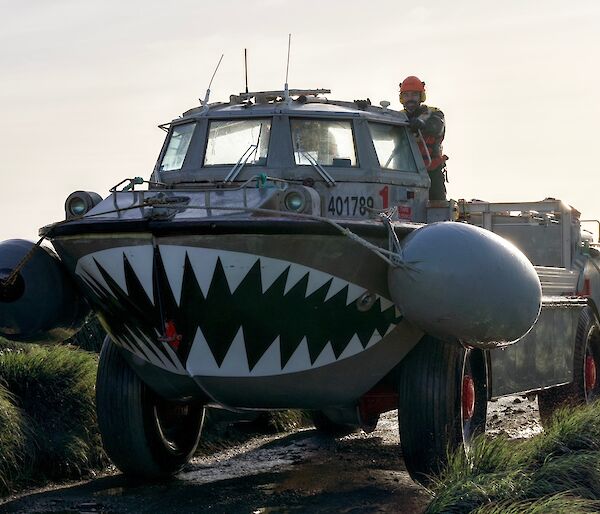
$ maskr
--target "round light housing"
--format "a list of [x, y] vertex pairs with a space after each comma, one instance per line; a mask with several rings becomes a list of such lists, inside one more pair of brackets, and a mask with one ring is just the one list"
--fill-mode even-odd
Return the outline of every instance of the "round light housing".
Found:
[[80, 197], [72, 197], [67, 205], [67, 209], [71, 215], [76, 216], [80, 216], [84, 214], [87, 210], [87, 205], [85, 201]]
[[77, 191], [68, 196], [65, 202], [65, 216], [67, 220], [80, 217], [84, 215], [92, 209], [102, 201], [102, 197], [95, 192]]
[[304, 196], [300, 192], [296, 191], [292, 191], [286, 195], [284, 199], [284, 204], [287, 210], [295, 212], [301, 212], [304, 208], [306, 202]]

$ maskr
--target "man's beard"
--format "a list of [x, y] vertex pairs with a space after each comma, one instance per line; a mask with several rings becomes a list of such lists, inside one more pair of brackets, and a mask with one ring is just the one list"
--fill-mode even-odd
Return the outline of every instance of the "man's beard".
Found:
[[416, 101], [412, 101], [412, 100], [404, 103], [404, 107], [406, 111], [411, 112], [415, 111], [416, 110], [418, 106], [418, 102]]

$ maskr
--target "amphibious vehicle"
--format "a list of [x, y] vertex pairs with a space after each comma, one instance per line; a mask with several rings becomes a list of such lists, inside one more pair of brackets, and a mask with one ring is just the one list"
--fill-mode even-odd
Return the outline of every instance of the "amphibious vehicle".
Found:
[[600, 349], [597, 306], [600, 281], [598, 253], [590, 237], [580, 229], [579, 212], [557, 200], [500, 204], [472, 201], [428, 201], [429, 177], [404, 113], [364, 101], [333, 101], [328, 90], [285, 90], [231, 95], [229, 103], [204, 103], [161, 127], [168, 134], [150, 179], [125, 179], [103, 199], [98, 193], [75, 191], [65, 201], [65, 220], [41, 228], [38, 244], [13, 239], [0, 244], [0, 335], [16, 341], [56, 342], [76, 332], [91, 308], [109, 333], [100, 356], [97, 384], [97, 406], [100, 429], [108, 455], [125, 474], [152, 477], [177, 473], [193, 454], [200, 436], [206, 406], [242, 411], [296, 408], [311, 410], [318, 428], [332, 433], [357, 428], [372, 432], [381, 413], [398, 408], [402, 452], [411, 476], [421, 480], [443, 464], [448, 448], [465, 447], [485, 426], [488, 399], [518, 392], [538, 392], [545, 417], [565, 398], [586, 402], [599, 392], [596, 372]]

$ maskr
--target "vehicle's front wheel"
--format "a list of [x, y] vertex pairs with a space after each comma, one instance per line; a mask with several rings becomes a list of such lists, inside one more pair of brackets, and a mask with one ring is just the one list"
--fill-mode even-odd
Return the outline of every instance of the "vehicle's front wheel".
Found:
[[204, 418], [204, 407], [200, 404], [168, 401], [160, 397], [144, 384], [134, 372], [121, 354], [119, 348], [107, 337], [104, 342], [100, 356], [96, 386], [96, 395], [98, 422], [105, 450], [109, 457], [123, 473], [130, 476], [156, 479], [170, 476], [182, 469], [192, 456], [198, 443]]
[[587, 305], [581, 312], [578, 323], [574, 347], [573, 382], [567, 385], [543, 390], [538, 393], [538, 403], [541, 422], [545, 427], [550, 424], [555, 411], [562, 407], [588, 404], [600, 398], [600, 326], [597, 318], [592, 308]]
[[485, 431], [487, 408], [487, 368], [483, 352], [475, 349], [467, 349], [457, 344], [447, 343], [426, 335], [401, 363], [398, 382], [399, 404], [398, 412], [401, 448], [407, 470], [413, 479], [426, 483], [431, 475], [438, 473], [447, 461], [448, 452], [460, 449], [467, 452], [474, 437]]

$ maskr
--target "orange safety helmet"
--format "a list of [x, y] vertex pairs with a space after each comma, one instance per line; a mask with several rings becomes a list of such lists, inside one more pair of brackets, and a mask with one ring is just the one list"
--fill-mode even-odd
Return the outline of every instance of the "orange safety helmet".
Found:
[[422, 82], [418, 77], [414, 76], [407, 76], [400, 84], [400, 95], [401, 97], [403, 92], [411, 91], [415, 91], [420, 92], [420, 102], [424, 102], [426, 98], [425, 86], [425, 82]]

